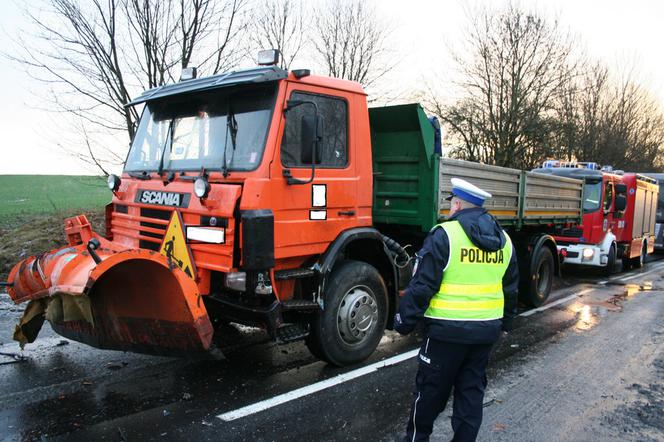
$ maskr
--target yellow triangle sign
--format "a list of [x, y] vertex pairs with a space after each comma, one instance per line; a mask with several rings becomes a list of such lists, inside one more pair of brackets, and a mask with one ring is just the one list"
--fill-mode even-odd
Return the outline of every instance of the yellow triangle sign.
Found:
[[173, 212], [160, 249], [160, 254], [167, 257], [171, 266], [176, 265], [182, 269], [188, 276], [195, 280], [196, 272], [190, 250], [186, 242], [183, 229], [183, 222], [180, 214], [177, 210]]

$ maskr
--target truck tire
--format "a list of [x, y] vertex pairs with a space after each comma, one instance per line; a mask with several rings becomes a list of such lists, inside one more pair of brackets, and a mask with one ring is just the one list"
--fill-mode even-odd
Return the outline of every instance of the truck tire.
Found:
[[645, 263], [645, 262], [647, 255], [647, 243], [644, 241], [642, 244], [641, 251], [638, 257], [632, 258], [631, 263], [632, 268], [642, 268]]
[[535, 264], [532, 270], [528, 284], [526, 286], [526, 296], [523, 300], [532, 307], [540, 307], [546, 300], [551, 290], [552, 285], [555, 273], [555, 266], [554, 257], [549, 247], [543, 246], [539, 250], [534, 262]]
[[387, 289], [379, 272], [372, 266], [364, 262], [348, 260], [335, 267], [326, 284], [324, 295], [324, 308], [312, 322], [310, 333], [305, 343], [313, 355], [333, 365], [344, 366], [359, 362], [370, 356], [376, 348], [385, 330], [387, 318]]
[[617, 258], [617, 252], [615, 244], [611, 244], [609, 252], [607, 258], [607, 264], [603, 271], [604, 276], [611, 276], [614, 272], [616, 264]]

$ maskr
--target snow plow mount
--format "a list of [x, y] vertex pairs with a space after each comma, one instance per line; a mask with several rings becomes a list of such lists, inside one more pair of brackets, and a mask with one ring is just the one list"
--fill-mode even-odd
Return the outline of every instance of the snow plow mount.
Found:
[[70, 245], [21, 261], [13, 268], [5, 285], [14, 303], [30, 302], [13, 336], [22, 346], [35, 340], [44, 320], [48, 320], [55, 331], [61, 335], [99, 348], [165, 355], [207, 351], [211, 344], [213, 329], [195, 281], [178, 267], [170, 266], [167, 258], [158, 252], [141, 249], [127, 249], [105, 239], [93, 232], [85, 215], [65, 219], [65, 231]]

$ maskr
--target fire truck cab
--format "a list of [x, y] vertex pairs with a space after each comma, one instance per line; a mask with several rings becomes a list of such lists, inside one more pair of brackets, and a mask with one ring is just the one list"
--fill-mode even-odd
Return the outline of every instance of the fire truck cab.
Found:
[[582, 225], [559, 228], [554, 236], [565, 264], [585, 265], [603, 267], [608, 275], [612, 273], [619, 257], [623, 262], [623, 268], [639, 267], [643, 265], [647, 254], [654, 251], [655, 215], [659, 188], [653, 179], [633, 173], [626, 174], [621, 171], [614, 171], [610, 166], [600, 167], [597, 163], [587, 162], [565, 162], [553, 160], [544, 162], [543, 167], [534, 171], [584, 180], [584, 197]]

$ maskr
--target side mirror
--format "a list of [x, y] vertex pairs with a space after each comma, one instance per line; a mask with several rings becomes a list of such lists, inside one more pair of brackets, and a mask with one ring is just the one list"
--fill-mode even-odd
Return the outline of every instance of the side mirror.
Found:
[[619, 184], [615, 184], [615, 190], [617, 194], [622, 195], [626, 195], [627, 193], [627, 187], [625, 184], [617, 183]]
[[625, 195], [623, 194], [617, 194], [615, 197], [614, 206], [615, 204], [615, 210], [621, 212], [625, 210], [627, 206], [627, 199]]
[[315, 153], [315, 164], [320, 164], [322, 158], [321, 149], [317, 148], [317, 144], [323, 137], [323, 125], [322, 120], [316, 115], [303, 115], [301, 122], [301, 162], [304, 164], [314, 164], [314, 151]]

